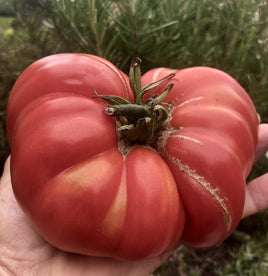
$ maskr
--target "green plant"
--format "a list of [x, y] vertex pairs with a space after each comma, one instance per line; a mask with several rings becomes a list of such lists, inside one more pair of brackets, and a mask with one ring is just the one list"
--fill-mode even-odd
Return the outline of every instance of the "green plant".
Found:
[[4, 17], [0, 16], [0, 36], [3, 36], [6, 30], [10, 28], [11, 23], [13, 19], [13, 17]]
[[0, 16], [12, 16], [14, 15], [14, 11], [12, 7], [12, 5], [9, 0], [0, 0]]
[[266, 276], [268, 273], [268, 231], [266, 233], [258, 238], [254, 238], [249, 236], [245, 241], [245, 237], [243, 242], [234, 248], [233, 246], [228, 250], [231, 258], [230, 262], [226, 263], [225, 267], [224, 267], [217, 271], [219, 276], [235, 276], [239, 275], [262, 276]]

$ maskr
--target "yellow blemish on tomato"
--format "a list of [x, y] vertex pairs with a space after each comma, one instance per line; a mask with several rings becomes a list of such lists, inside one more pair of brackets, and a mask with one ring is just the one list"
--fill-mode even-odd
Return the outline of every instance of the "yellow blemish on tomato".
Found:
[[188, 136], [182, 135], [170, 135], [169, 138], [185, 140], [193, 142], [198, 144], [202, 144], [203, 143], [198, 140], [194, 138]]
[[157, 81], [159, 77], [158, 77], [161, 72], [163, 69], [164, 68], [159, 68], [155, 70], [153, 75], [152, 82], [156, 81], [156, 79]]
[[199, 97], [191, 98], [181, 103], [174, 108], [175, 109], [179, 108], [187, 104], [194, 103], [192, 102], [197, 102], [205, 99], [205, 97], [201, 96]]
[[119, 186], [118, 191], [112, 203], [110, 208], [107, 213], [106, 216], [103, 221], [102, 228], [103, 234], [107, 235], [111, 234], [117, 230], [123, 225], [127, 208], [127, 187], [126, 172], [126, 168], [124, 168], [122, 173], [120, 185]]
[[92, 184], [97, 183], [103, 178], [105, 174], [109, 169], [110, 165], [108, 161], [101, 158], [97, 159], [95, 159], [88, 162], [85, 162], [78, 165], [65, 172], [62, 176], [63, 186], [70, 185], [74, 185], [78, 187], [87, 187], [91, 185]]

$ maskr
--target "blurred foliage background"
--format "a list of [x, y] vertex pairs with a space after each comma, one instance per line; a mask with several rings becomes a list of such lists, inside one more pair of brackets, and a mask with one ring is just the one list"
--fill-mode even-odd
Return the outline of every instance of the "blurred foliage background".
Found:
[[[268, 122], [268, 0], [127, 0], [123, 1], [109, 0], [0, 0], [0, 153], [1, 171], [9, 150], [5, 136], [6, 105], [9, 93], [16, 79], [25, 68], [37, 59], [47, 55], [63, 52], [80, 52], [98, 55], [108, 59], [127, 74], [131, 59], [138, 56], [142, 59], [142, 68], [143, 72], [155, 67], [165, 66], [177, 69], [194, 66], [210, 66], [223, 70], [235, 78], [246, 90], [254, 102], [263, 122]], [[237, 230], [226, 242], [212, 248], [195, 250], [187, 248], [177, 251], [155, 272], [154, 276], [199, 275], [268, 275], [268, 213], [264, 211], [241, 222]], [[249, 180], [268, 171], [267, 158], [263, 157], [253, 168]]]

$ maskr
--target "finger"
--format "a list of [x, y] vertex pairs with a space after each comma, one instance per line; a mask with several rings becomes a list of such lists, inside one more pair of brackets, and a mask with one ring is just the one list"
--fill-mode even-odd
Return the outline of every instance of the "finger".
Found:
[[267, 150], [268, 152], [268, 124], [261, 124], [259, 125], [258, 140], [258, 144], [256, 150], [255, 157], [255, 161], [257, 161]]
[[259, 212], [264, 210], [268, 208], [268, 173], [265, 174], [253, 180], [247, 184], [247, 186], [245, 204], [242, 217], [243, 218]]

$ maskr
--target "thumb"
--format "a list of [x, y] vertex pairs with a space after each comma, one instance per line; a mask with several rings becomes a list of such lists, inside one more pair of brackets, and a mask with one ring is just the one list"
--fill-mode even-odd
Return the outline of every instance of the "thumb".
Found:
[[257, 161], [268, 149], [268, 124], [261, 124], [259, 125], [258, 142], [255, 155], [255, 161]]

